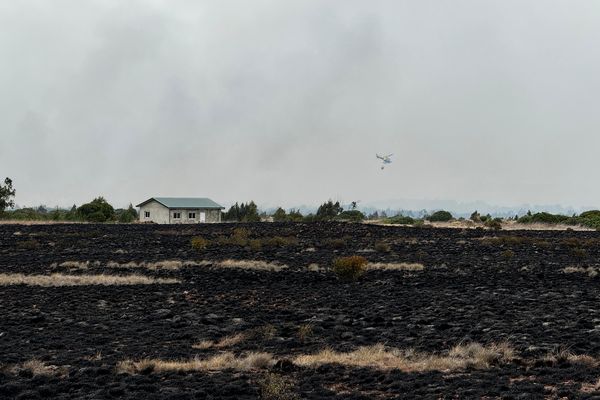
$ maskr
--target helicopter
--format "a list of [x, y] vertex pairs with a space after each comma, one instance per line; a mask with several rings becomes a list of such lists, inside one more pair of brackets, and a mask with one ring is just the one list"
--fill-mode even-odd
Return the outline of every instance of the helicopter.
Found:
[[381, 160], [382, 160], [383, 165], [382, 163], [381, 169], [383, 170], [386, 164], [391, 164], [392, 161], [391, 158], [393, 155], [394, 154], [384, 155], [386, 156], [381, 156], [378, 154], [376, 154], [376, 157]]

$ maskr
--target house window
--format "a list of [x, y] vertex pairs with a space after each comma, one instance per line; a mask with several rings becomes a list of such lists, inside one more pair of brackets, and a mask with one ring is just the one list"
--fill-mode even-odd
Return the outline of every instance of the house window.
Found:
[[181, 214], [180, 212], [176, 212], [173, 214], [173, 218], [177, 219], [181, 218]]
[[150, 218], [150, 213], [151, 212], [147, 211], [145, 213], [145, 218]]
[[190, 219], [194, 219], [196, 218], [196, 214], [195, 212], [191, 212], [188, 214], [188, 218]]

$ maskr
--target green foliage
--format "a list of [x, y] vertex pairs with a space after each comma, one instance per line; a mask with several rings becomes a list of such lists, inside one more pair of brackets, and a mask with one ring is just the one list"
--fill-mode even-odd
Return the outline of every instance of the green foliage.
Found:
[[409, 225], [414, 224], [415, 220], [412, 217], [400, 215], [395, 215], [397, 216], [390, 217], [384, 220], [384, 223], [391, 224], [398, 224]]
[[447, 211], [442, 210], [434, 212], [431, 216], [429, 216], [428, 220], [432, 222], [447, 222], [453, 219], [453, 217], [451, 213]]
[[122, 223], [129, 223], [133, 222], [137, 220], [138, 216], [137, 210], [130, 204], [128, 208], [124, 210], [123, 209], [119, 209], [115, 211], [115, 215], [118, 221]]
[[360, 222], [364, 220], [365, 216], [361, 211], [357, 210], [350, 210], [346, 211], [342, 211], [336, 218], [336, 219], [355, 222]]
[[321, 220], [329, 220], [333, 219], [339, 215], [343, 210], [339, 202], [333, 203], [331, 199], [327, 202], [322, 204], [318, 209], [316, 215], [316, 219]]
[[553, 224], [564, 223], [570, 220], [572, 218], [567, 216], [557, 214], [553, 214], [545, 212], [540, 212], [533, 214], [529, 213], [526, 215], [518, 219], [517, 223], [546, 223]]
[[273, 220], [276, 222], [280, 222], [287, 221], [287, 214], [285, 210], [283, 208], [279, 207], [275, 212], [273, 215]]
[[226, 221], [249, 222], [256, 222], [260, 221], [260, 217], [258, 211], [257, 205], [252, 201], [248, 203], [243, 203], [239, 204], [236, 202], [228, 211], [224, 213], [223, 218]]
[[273, 215], [273, 220], [276, 222], [301, 222], [305, 219], [299, 210], [291, 209], [288, 214], [283, 208], [279, 207]]
[[485, 224], [485, 226], [491, 229], [496, 230], [501, 230], [502, 228], [502, 219], [500, 218], [497, 218], [493, 219], [486, 219]]
[[479, 222], [481, 221], [481, 217], [477, 210], [470, 215], [470, 220], [474, 221], [475, 222]]
[[13, 199], [15, 195], [15, 190], [12, 185], [12, 181], [10, 178], [6, 177], [4, 181], [4, 185], [0, 185], [0, 214], [2, 214], [6, 208], [10, 208], [14, 206], [14, 201]]
[[83, 220], [91, 222], [97, 222], [99, 223], [114, 220], [115, 214], [114, 208], [102, 197], [98, 197], [93, 200], [89, 203], [84, 204], [77, 209], [77, 213]]
[[340, 280], [347, 281], [349, 282], [358, 280], [366, 271], [367, 261], [364, 257], [360, 256], [352, 256], [348, 257], [342, 257], [334, 259], [332, 268], [334, 273], [337, 275]]

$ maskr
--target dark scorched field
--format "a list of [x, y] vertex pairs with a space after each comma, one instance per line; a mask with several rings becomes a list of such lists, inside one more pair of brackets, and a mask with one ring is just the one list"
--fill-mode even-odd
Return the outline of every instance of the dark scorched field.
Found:
[[[22, 275], [142, 275], [149, 278], [176, 279], [178, 283], [48, 286], [0, 284], [0, 398], [181, 399], [272, 399], [507, 398], [600, 398], [597, 383], [600, 376], [600, 276], [595, 276], [600, 254], [600, 235], [595, 232], [553, 231], [502, 231], [412, 228], [336, 223], [294, 224], [260, 224], [185, 226], [133, 225], [0, 225], [0, 280]], [[392, 352], [412, 349], [420, 355], [443, 356], [456, 346], [476, 343], [485, 346], [502, 343], [515, 350], [511, 357], [488, 359], [485, 365], [417, 368], [337, 362], [303, 365], [295, 357], [329, 351], [348, 355], [363, 346], [383, 345]], [[133, 371], [119, 367], [124, 360], [207, 360], [226, 353], [241, 358], [253, 352], [269, 353], [270, 361], [250, 368], [221, 366], [189, 370], [166, 370], [146, 366]], [[357, 254], [377, 263], [421, 263], [423, 270], [370, 270], [356, 282], [341, 282], [330, 269], [332, 258]], [[218, 263], [226, 259], [264, 261], [286, 266], [275, 271], [261, 270], [246, 263], [231, 268]], [[248, 244], [225, 239], [241, 226], [249, 231]], [[209, 241], [205, 249], [192, 249], [190, 242], [197, 235]], [[150, 264], [167, 260], [197, 263], [193, 264]]]

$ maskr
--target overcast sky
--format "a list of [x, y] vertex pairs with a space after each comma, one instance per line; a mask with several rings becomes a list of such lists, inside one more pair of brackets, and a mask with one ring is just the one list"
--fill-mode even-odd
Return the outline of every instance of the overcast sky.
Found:
[[[365, 1], [361, 0], [183, 1], [50, 1], [0, 0], [0, 175], [13, 178], [19, 205], [69, 206], [103, 195], [116, 206], [135, 204], [151, 196], [207, 196], [222, 204], [253, 199], [259, 204], [291, 206], [318, 203], [332, 197], [346, 202], [411, 198], [480, 201], [508, 205], [526, 203], [600, 206], [600, 187], [597, 183], [600, 145], [600, 1], [482, 1]], [[394, 162], [382, 172], [376, 153], [394, 153]]]

